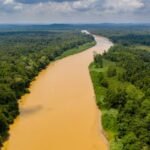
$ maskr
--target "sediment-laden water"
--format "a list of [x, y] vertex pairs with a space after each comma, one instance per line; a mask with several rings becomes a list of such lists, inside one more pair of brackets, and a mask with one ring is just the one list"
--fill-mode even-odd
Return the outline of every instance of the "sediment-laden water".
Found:
[[89, 64], [93, 61], [93, 52], [96, 51], [101, 53], [105, 50], [108, 50], [112, 44], [108, 39], [99, 36], [95, 36], [96, 41], [97, 45], [81, 53], [70, 56], [52, 63], [44, 70], [37, 76], [36, 80], [32, 82], [30, 89], [31, 93], [26, 95], [22, 97], [20, 104], [20, 110], [21, 112], [19, 116], [11, 127], [9, 140], [4, 144], [3, 150], [104, 150], [108, 149], [107, 141], [103, 135], [101, 126], [100, 117], [100, 113], [96, 106], [94, 92], [88, 69]]

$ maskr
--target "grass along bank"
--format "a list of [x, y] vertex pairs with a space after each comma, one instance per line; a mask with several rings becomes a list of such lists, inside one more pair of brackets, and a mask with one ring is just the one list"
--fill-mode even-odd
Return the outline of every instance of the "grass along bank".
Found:
[[62, 56], [57, 57], [56, 60], [59, 59], [72, 55], [79, 53], [92, 47], [96, 45], [96, 43], [94, 40], [93, 42], [89, 42], [74, 48], [70, 49], [66, 51], [62, 54], [60, 55]]

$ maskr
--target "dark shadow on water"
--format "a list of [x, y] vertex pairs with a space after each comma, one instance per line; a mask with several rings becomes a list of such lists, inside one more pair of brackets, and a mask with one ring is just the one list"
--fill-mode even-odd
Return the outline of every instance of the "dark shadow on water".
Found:
[[29, 108], [22, 108], [21, 111], [21, 115], [23, 116], [27, 116], [32, 115], [42, 110], [44, 108], [40, 105], [36, 105], [38, 106], [34, 106]]

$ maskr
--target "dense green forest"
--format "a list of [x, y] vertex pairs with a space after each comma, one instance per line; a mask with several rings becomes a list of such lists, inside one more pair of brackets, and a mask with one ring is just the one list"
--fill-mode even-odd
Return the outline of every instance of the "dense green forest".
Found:
[[36, 32], [34, 31], [6, 32], [0, 32], [0, 146], [3, 142], [8, 136], [9, 124], [13, 123], [14, 120], [19, 113], [18, 104], [18, 100], [24, 93], [29, 92], [28, 89], [30, 83], [39, 72], [41, 70], [45, 68], [50, 62], [54, 60], [59, 56], [60, 56], [65, 52], [72, 49], [77, 51], [85, 49], [95, 44], [93, 36], [83, 34], [79, 32], [67, 30], [61, 30], [59, 31], [40, 31]]
[[[105, 33], [101, 30], [97, 30], [97, 34], [104, 34], [116, 43], [109, 51], [104, 53], [103, 55], [97, 54], [94, 57], [94, 62], [90, 66], [90, 71], [96, 95], [97, 105], [102, 111], [102, 121], [103, 127], [106, 132], [106, 135], [110, 142], [110, 150], [150, 150], [150, 46], [150, 38], [149, 29], [145, 34], [144, 30], [138, 31], [132, 29], [132, 34], [123, 29], [119, 29], [117, 33], [116, 30], [108, 30]], [[96, 29], [92, 31], [96, 34]]]

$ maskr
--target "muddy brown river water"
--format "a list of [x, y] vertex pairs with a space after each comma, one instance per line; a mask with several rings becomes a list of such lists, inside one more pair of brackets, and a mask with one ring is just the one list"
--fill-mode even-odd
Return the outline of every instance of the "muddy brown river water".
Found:
[[108, 144], [102, 132], [100, 117], [100, 113], [96, 105], [93, 87], [90, 77], [88, 68], [89, 64], [93, 61], [93, 52], [95, 51], [101, 53], [109, 49], [112, 44], [108, 39], [99, 36], [95, 36], [97, 44], [93, 47], [83, 52], [56, 61], [52, 63], [35, 78], [37, 79], [31, 83], [30, 89], [31, 93], [26, 95], [21, 98], [20, 107], [20, 114], [13, 125], [10, 128], [10, 136], [8, 141], [4, 145], [3, 150], [108, 150]]

